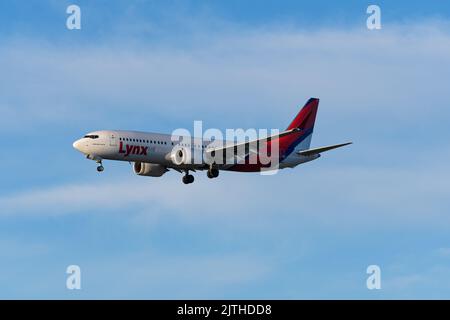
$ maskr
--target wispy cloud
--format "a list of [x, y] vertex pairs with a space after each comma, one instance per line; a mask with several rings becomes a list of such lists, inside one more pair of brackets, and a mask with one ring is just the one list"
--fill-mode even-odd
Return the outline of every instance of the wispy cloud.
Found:
[[[4, 94], [0, 98], [1, 108], [20, 115], [20, 121], [31, 123], [57, 123], [64, 119], [74, 123], [117, 125], [117, 117], [126, 108], [137, 118], [143, 117], [149, 119], [153, 117], [190, 120], [195, 113], [209, 120], [222, 119], [219, 125], [250, 125], [260, 121], [268, 125], [266, 114], [273, 114], [274, 125], [285, 123], [286, 117], [292, 115], [296, 106], [310, 96], [320, 96], [328, 107], [327, 113], [340, 121], [364, 120], [396, 122], [398, 126], [409, 125], [421, 118], [425, 107], [429, 116], [447, 115], [446, 81], [450, 64], [450, 34], [447, 24], [433, 22], [412, 27], [392, 26], [378, 33], [361, 30], [335, 30], [305, 31], [293, 29], [281, 30], [246, 30], [209, 34], [194, 38], [189, 46], [160, 42], [155, 44], [115, 42], [98, 46], [66, 47], [50, 43], [38, 43], [28, 39], [7, 43], [0, 51], [2, 73], [1, 82]], [[18, 118], [2, 122], [2, 130], [16, 130]], [[239, 123], [231, 116], [237, 112], [249, 120]], [[213, 116], [207, 113], [212, 107], [215, 111]], [[133, 122], [121, 119], [127, 126]], [[104, 107], [110, 111], [105, 116]], [[27, 94], [16, 95], [19, 91]]]
[[334, 167], [324, 167], [318, 162], [309, 166], [281, 172], [273, 178], [255, 175], [240, 176], [238, 184], [236, 174], [223, 174], [219, 182], [201, 179], [191, 186], [187, 187], [180, 182], [178, 175], [169, 174], [161, 178], [125, 177], [118, 180], [114, 179], [108, 182], [72, 184], [27, 191], [22, 193], [5, 195], [0, 199], [3, 216], [14, 215], [53, 215], [73, 213], [89, 214], [116, 211], [125, 211], [135, 219], [145, 219], [146, 215], [151, 221], [157, 221], [159, 215], [165, 212], [176, 212], [179, 218], [185, 221], [203, 221], [208, 224], [212, 219], [229, 220], [229, 223], [236, 222], [254, 224], [255, 216], [267, 218], [268, 222], [265, 226], [269, 228], [277, 220], [283, 221], [287, 217], [291, 219], [305, 219], [326, 226], [332, 226], [338, 223], [341, 227], [366, 224], [389, 227], [401, 225], [446, 227], [443, 221], [448, 221], [447, 213], [450, 205], [448, 201], [450, 188], [447, 176], [442, 174], [442, 168], [437, 167], [424, 171], [411, 166], [401, 169], [350, 167], [346, 166]]

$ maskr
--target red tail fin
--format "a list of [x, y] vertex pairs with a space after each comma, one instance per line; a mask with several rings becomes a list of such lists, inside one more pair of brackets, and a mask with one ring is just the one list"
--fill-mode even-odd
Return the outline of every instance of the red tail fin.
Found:
[[304, 131], [311, 129], [311, 131], [313, 130], [319, 103], [319, 99], [315, 98], [310, 98], [291, 123], [286, 130], [294, 129], [295, 128], [299, 128]]
[[319, 102], [319, 99], [315, 98], [311, 98], [300, 111], [288, 127], [287, 130], [291, 130], [297, 128], [301, 130], [291, 135], [280, 138], [279, 141], [280, 150], [287, 155], [291, 153], [298, 146], [299, 149], [308, 149], [310, 145]]

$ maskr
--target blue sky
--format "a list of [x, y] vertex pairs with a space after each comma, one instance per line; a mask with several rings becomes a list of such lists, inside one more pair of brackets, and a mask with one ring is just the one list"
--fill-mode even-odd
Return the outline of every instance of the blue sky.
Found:
[[[450, 298], [449, 140], [450, 4], [443, 1], [378, 1], [382, 11], [382, 31], [366, 30], [367, 1], [314, 1], [141, 1], [2, 1], [0, 5], [0, 142], [2, 146], [0, 196], [0, 298], [307, 298], [374, 298]], [[195, 184], [184, 186], [178, 173], [171, 172], [159, 180], [134, 176], [128, 163], [105, 163], [106, 171], [99, 176], [93, 164], [72, 149], [72, 142], [89, 130], [114, 128], [169, 132], [179, 127], [191, 129], [194, 120], [204, 120], [204, 127], [233, 128], [285, 128], [304, 102], [311, 96], [322, 98], [312, 144], [318, 146], [353, 140], [355, 145], [327, 154], [317, 161], [271, 176], [224, 173], [214, 182], [198, 172]], [[82, 31], [68, 31], [65, 27], [66, 7], [75, 2], [82, 9]], [[82, 291], [69, 291], [65, 287], [67, 265], [78, 264], [82, 271]], [[366, 268], [375, 263], [382, 269], [382, 290], [371, 291], [366, 288]]]

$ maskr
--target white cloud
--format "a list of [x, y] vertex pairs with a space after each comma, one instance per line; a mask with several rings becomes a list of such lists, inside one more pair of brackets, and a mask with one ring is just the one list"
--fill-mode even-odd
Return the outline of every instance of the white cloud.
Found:
[[[321, 97], [329, 115], [338, 121], [369, 120], [399, 121], [397, 125], [409, 124], [408, 119], [421, 119], [425, 110], [428, 116], [448, 115], [448, 98], [446, 85], [450, 69], [450, 35], [448, 26], [443, 23], [427, 23], [412, 28], [391, 26], [380, 32], [369, 32], [365, 30], [335, 30], [305, 31], [292, 29], [272, 31], [264, 30], [238, 30], [234, 33], [208, 34], [192, 40], [194, 43], [187, 47], [168, 44], [116, 43], [79, 47], [64, 47], [49, 43], [43, 44], [26, 39], [4, 45], [0, 51], [2, 74], [0, 80], [4, 93], [0, 98], [2, 108], [14, 109], [20, 117], [1, 121], [3, 130], [15, 130], [19, 121], [33, 125], [48, 123], [56, 124], [63, 119], [72, 123], [95, 123], [118, 124], [118, 119], [125, 113], [137, 118], [146, 117], [151, 121], [152, 117], [192, 120], [201, 116], [209, 120], [222, 119], [219, 125], [257, 125], [257, 120], [272, 126], [283, 125], [309, 95]], [[243, 124], [234, 118], [237, 112], [247, 121]], [[269, 123], [267, 118], [268, 113], [274, 121]]]
[[[190, 224], [220, 222], [217, 228], [225, 227], [273, 229], [274, 225], [289, 228], [292, 220], [324, 227], [343, 230], [357, 226], [393, 228], [400, 226], [432, 227], [447, 228], [450, 186], [448, 178], [439, 166], [426, 170], [410, 167], [400, 169], [342, 166], [327, 167], [319, 162], [327, 159], [321, 159], [312, 164], [291, 170], [284, 170], [274, 176], [263, 176], [252, 174], [223, 173], [217, 182], [205, 178], [202, 173], [197, 173], [197, 182], [188, 186], [183, 185], [178, 174], [169, 174], [161, 178], [123, 177], [107, 181], [64, 185], [2, 196], [0, 202], [3, 216], [14, 215], [53, 215], [73, 213], [95, 214], [114, 211], [127, 213], [124, 218], [128, 217], [138, 224], [144, 223], [155, 224], [166, 215], [175, 215], [181, 222]], [[432, 168], [433, 164], [427, 163], [427, 167]]]

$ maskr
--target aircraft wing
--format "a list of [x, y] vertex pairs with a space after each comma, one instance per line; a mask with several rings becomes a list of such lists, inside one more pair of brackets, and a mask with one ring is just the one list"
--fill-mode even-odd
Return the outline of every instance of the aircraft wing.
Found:
[[256, 154], [258, 153], [258, 148], [261, 142], [265, 143], [275, 139], [295, 133], [302, 131], [298, 128], [292, 128], [294, 129], [287, 130], [275, 135], [270, 136], [250, 141], [232, 144], [221, 146], [204, 151], [208, 156], [215, 157], [221, 155], [222, 161], [223, 164], [230, 163], [230, 161], [237, 162], [244, 160], [248, 155], [253, 153]]
[[311, 149], [298, 151], [297, 154], [305, 156], [309, 156], [319, 154], [323, 152], [324, 152], [341, 147], [351, 144], [352, 144], [352, 142], [348, 142], [346, 143], [340, 144], [322, 147]]

